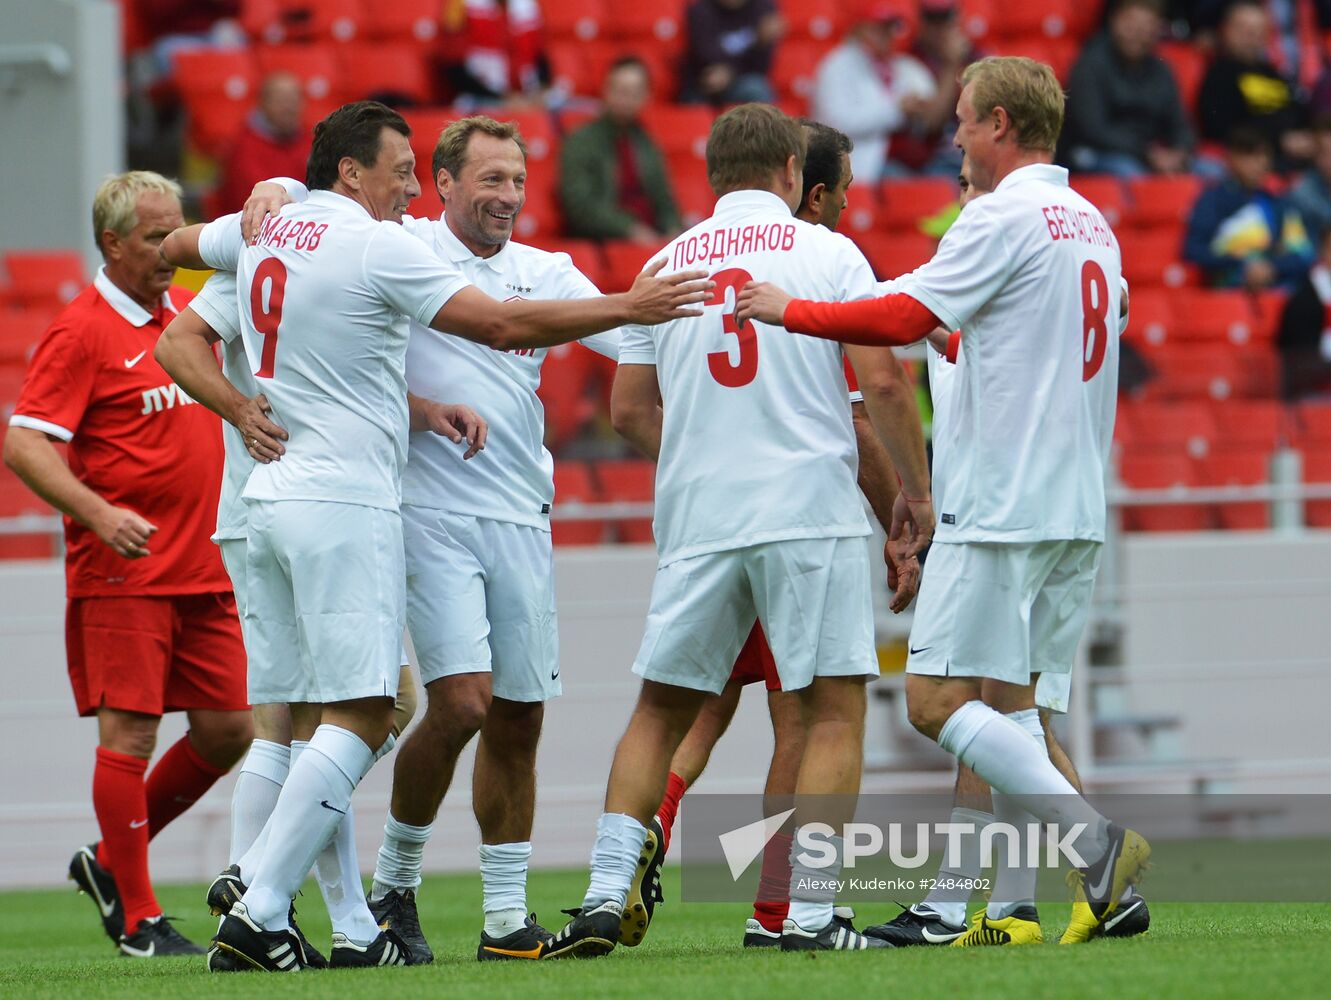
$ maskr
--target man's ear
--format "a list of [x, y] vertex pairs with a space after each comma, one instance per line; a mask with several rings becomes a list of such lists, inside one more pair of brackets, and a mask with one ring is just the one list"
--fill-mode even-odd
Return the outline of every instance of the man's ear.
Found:
[[821, 206], [822, 202], [826, 196], [826, 185], [820, 182], [811, 188], [804, 202], [804, 207], [816, 217], [821, 217]]
[[338, 175], [343, 184], [354, 190], [359, 190], [361, 165], [352, 156], [343, 156], [338, 163]]
[[1000, 106], [996, 106], [991, 113], [990, 118], [994, 132], [994, 139], [1000, 141], [1011, 134], [1015, 137], [1012, 121], [1006, 109]]

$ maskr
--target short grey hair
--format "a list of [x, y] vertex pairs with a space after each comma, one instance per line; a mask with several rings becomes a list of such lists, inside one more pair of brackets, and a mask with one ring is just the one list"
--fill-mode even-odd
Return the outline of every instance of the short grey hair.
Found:
[[137, 209], [139, 198], [147, 192], [173, 196], [179, 201], [183, 196], [182, 188], [177, 182], [152, 171], [130, 171], [109, 176], [101, 183], [94, 197], [92, 215], [95, 245], [102, 251], [102, 233], [109, 230], [126, 237], [138, 224]]

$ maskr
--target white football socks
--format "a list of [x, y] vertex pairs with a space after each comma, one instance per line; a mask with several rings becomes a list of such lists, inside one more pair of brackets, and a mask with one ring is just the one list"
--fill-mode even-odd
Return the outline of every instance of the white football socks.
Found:
[[612, 900], [622, 906], [625, 902], [648, 831], [640, 822], [625, 814], [603, 813], [598, 822], [596, 839], [591, 857], [591, 869], [589, 886], [583, 902], [584, 909], [590, 909], [607, 900]]
[[[1015, 801], [1012, 796], [995, 791], [993, 795], [995, 819], [1018, 830], [1015, 864], [1006, 838], [995, 838], [995, 882], [986, 911], [988, 919], [1000, 919], [1011, 915], [1020, 906], [1034, 906], [1038, 864], [1031, 864], [1030, 851], [1034, 849], [1038, 858], [1041, 836], [1036, 832], [1032, 846], [1032, 826], [1038, 830], [1039, 820]], [[1033, 708], [1007, 714], [1007, 718], [1018, 724], [1035, 741], [1038, 751], [1047, 758], [1047, 747], [1037, 710]]]
[[980, 845], [980, 833], [994, 818], [992, 814], [962, 807], [953, 807], [949, 823], [959, 826], [969, 826], [971, 830], [954, 835], [959, 849], [955, 860], [945, 852], [935, 883], [926, 897], [912, 909], [919, 911], [928, 910], [938, 914], [946, 922], [954, 926], [964, 926], [966, 921], [966, 909], [974, 885], [982, 873]]
[[529, 861], [532, 849], [529, 841], [494, 845], [481, 844], [479, 848], [480, 864], [483, 887], [484, 932], [494, 938], [500, 938], [523, 928], [527, 917], [526, 886]]
[[267, 930], [286, 929], [288, 908], [301, 883], [349, 810], [352, 793], [373, 762], [373, 753], [359, 737], [347, 730], [327, 724], [320, 725], [305, 749], [297, 754], [268, 824], [268, 838], [245, 898], [250, 917]]
[[819, 931], [832, 921], [836, 894], [835, 884], [838, 880], [844, 858], [843, 837], [827, 837], [827, 842], [835, 854], [834, 860], [819, 867], [810, 867], [801, 862], [800, 857], [811, 857], [799, 844], [799, 833], [797, 828], [791, 846], [790, 904], [787, 918], [806, 931]]
[[424, 848], [432, 833], [432, 824], [414, 826], [395, 819], [390, 813], [384, 827], [384, 836], [378, 853], [371, 889], [371, 898], [377, 902], [391, 890], [415, 890], [421, 883]]
[[241, 766], [233, 791], [231, 810], [231, 834], [228, 864], [235, 864], [255, 842], [272, 812], [289, 770], [291, 754], [290, 748], [282, 744], [255, 738]]
[[1044, 823], [1055, 824], [1063, 831], [1069, 831], [1077, 824], [1083, 824], [1083, 829], [1072, 845], [1088, 865], [1100, 859], [1108, 849], [1107, 822], [1071, 785], [1050, 762], [1045, 749], [1033, 745], [1030, 735], [1021, 726], [975, 699], [958, 708], [943, 726], [938, 742], [988, 783], [996, 794], [1005, 794]]

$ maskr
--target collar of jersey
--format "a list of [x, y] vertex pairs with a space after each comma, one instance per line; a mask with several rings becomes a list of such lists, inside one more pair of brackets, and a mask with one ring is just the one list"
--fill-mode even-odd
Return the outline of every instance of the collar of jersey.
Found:
[[473, 260], [501, 274], [503, 269], [501, 263], [512, 241], [508, 241], [493, 255], [487, 258], [479, 257], [461, 242], [448, 226], [444, 214], [435, 223], [435, 237], [438, 250], [452, 262], [459, 264]]
[[[101, 266], [94, 279], [94, 285], [99, 293], [118, 314], [134, 327], [141, 328], [151, 321], [152, 315], [114, 284], [105, 273], [105, 266]], [[178, 311], [171, 301], [168, 292], [162, 295], [162, 303], [174, 313]]]
[[1065, 187], [1069, 186], [1067, 169], [1053, 164], [1031, 164], [1016, 169], [1007, 175], [998, 185], [995, 190], [1000, 191], [1010, 187], [1029, 182], [1040, 181]]
[[717, 199], [713, 215], [734, 214], [758, 208], [776, 209], [789, 216], [790, 212], [789, 207], [781, 198], [772, 192], [751, 189], [731, 192]]

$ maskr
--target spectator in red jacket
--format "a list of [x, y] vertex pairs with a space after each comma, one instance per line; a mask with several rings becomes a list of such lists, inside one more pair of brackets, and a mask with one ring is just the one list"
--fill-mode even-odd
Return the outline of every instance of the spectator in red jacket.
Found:
[[303, 127], [304, 100], [300, 80], [291, 74], [279, 71], [267, 76], [261, 87], [258, 104], [237, 139], [225, 164], [216, 207], [219, 214], [240, 210], [256, 182], [276, 176], [288, 176], [303, 180], [311, 143], [310, 132]]

